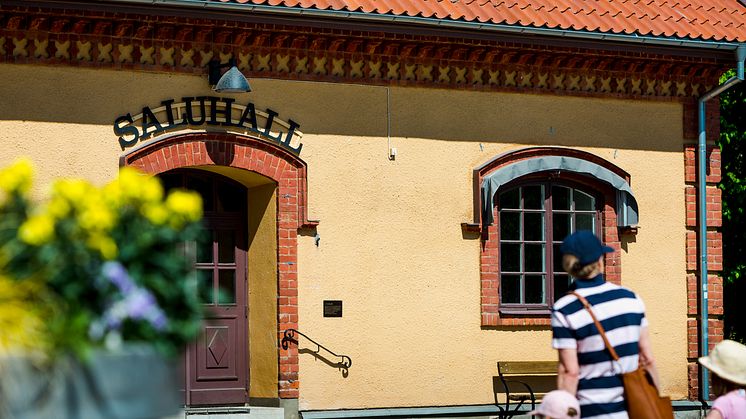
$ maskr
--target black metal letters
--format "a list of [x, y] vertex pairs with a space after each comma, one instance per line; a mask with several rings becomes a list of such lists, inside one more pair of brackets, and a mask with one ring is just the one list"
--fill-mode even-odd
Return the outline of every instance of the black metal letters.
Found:
[[117, 117], [114, 122], [113, 127], [114, 132], [117, 137], [122, 150], [135, 146], [139, 141], [144, 141], [161, 133], [183, 128], [206, 125], [230, 127], [234, 129], [244, 130], [279, 145], [295, 154], [299, 154], [302, 148], [302, 143], [295, 146], [291, 144], [296, 131], [301, 126], [296, 122], [288, 119], [286, 132], [272, 130], [278, 113], [271, 109], [267, 109], [264, 115], [264, 126], [260, 126], [257, 119], [257, 112], [253, 103], [248, 102], [245, 106], [240, 118], [236, 121], [233, 117], [235, 99], [212, 96], [200, 96], [196, 97], [183, 97], [181, 103], [175, 103], [175, 99], [168, 99], [161, 102], [162, 107], [154, 110], [147, 106], [142, 108], [141, 114], [133, 117], [131, 113]]

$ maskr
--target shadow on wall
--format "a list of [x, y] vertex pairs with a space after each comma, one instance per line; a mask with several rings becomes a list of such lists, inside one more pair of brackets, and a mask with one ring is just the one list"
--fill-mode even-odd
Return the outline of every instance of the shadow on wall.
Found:
[[[680, 152], [682, 132], [682, 104], [675, 102], [628, 100], [534, 94], [483, 92], [464, 90], [374, 86], [256, 79], [252, 81], [252, 94], [219, 95], [236, 98], [236, 104], [253, 103], [259, 112], [269, 108], [277, 111], [279, 119], [297, 121], [303, 134], [354, 137], [356, 141], [385, 140], [388, 134], [404, 142], [408, 137], [440, 141], [463, 141], [479, 143], [505, 143], [588, 147], [611, 146], [615, 148]], [[206, 77], [199, 75], [181, 75], [44, 66], [0, 65], [0, 74], [5, 82], [0, 87], [0, 97], [23, 97], [22, 101], [8, 101], [0, 106], [0, 121], [35, 121], [95, 125], [112, 128], [111, 141], [117, 141], [113, 131], [114, 120], [121, 115], [141, 113], [143, 107], [158, 108], [163, 100], [194, 96], [215, 95], [207, 85]], [[34, 79], [34, 84], [29, 88], [28, 79]]]
[[[340, 355], [335, 353], [316, 342], [304, 334], [294, 329], [286, 329], [281, 340], [281, 345], [284, 350], [287, 350], [291, 344], [297, 345], [299, 354], [311, 354], [314, 358], [323, 362], [331, 367], [339, 369], [344, 378], [348, 377], [352, 361], [350, 357], [346, 355]], [[302, 346], [299, 342], [301, 335], [304, 339], [304, 343]], [[310, 342], [310, 347], [305, 343]], [[316, 349], [311, 349], [314, 345]]]

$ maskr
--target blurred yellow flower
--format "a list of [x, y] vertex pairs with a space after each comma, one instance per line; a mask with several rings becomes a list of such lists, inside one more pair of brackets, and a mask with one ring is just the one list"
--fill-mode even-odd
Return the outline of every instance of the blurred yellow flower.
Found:
[[122, 195], [119, 181], [120, 180], [116, 179], [105, 185], [102, 189], [101, 195], [104, 201], [109, 205], [114, 208], [116, 208], [120, 206], [122, 202]]
[[70, 213], [71, 207], [68, 201], [58, 196], [51, 199], [47, 205], [46, 209], [49, 214], [55, 218], [60, 219], [66, 216]]
[[63, 179], [55, 182], [53, 186], [53, 199], [61, 197], [76, 206], [82, 205], [86, 200], [91, 198], [89, 195], [95, 192], [95, 187], [87, 181], [80, 179]]
[[157, 225], [161, 225], [165, 224], [169, 217], [169, 213], [167, 208], [163, 205], [158, 203], [149, 203], [144, 205], [141, 209], [142, 215], [148, 219], [152, 223]]
[[31, 187], [34, 170], [32, 164], [28, 159], [23, 158], [16, 161], [16, 162], [0, 171], [0, 189], [1, 189], [7, 192], [13, 192], [17, 191], [25, 194]]
[[22, 354], [32, 350], [44, 350], [48, 345], [45, 323], [38, 310], [44, 305], [39, 304], [41, 285], [32, 280], [16, 281], [0, 276], [0, 355], [15, 353]]
[[120, 169], [118, 183], [119, 188], [122, 198], [127, 201], [132, 200], [138, 200], [142, 199], [142, 190], [144, 180], [148, 178], [143, 173], [133, 168], [127, 167]]
[[97, 250], [105, 260], [113, 260], [117, 257], [118, 251], [117, 245], [112, 238], [105, 235], [99, 234], [95, 234], [90, 236], [87, 242], [88, 247], [92, 249]]
[[159, 179], [155, 177], [149, 176], [142, 179], [142, 197], [145, 202], [158, 202], [162, 200], [163, 196], [163, 188]]
[[20, 239], [25, 243], [37, 246], [44, 244], [50, 241], [54, 235], [54, 219], [48, 214], [39, 214], [28, 218], [20, 227], [18, 233]]
[[201, 197], [197, 193], [180, 190], [173, 190], [168, 196], [166, 200], [166, 206], [171, 212], [190, 221], [196, 221], [200, 219], [202, 215], [202, 202]]
[[102, 200], [87, 200], [79, 216], [79, 223], [81, 227], [87, 230], [99, 230], [106, 231], [110, 230], [114, 227], [116, 220], [116, 215]]

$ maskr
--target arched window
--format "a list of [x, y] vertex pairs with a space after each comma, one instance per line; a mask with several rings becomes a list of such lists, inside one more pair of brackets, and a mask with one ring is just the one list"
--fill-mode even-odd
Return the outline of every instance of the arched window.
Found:
[[[498, 156], [474, 169], [474, 222], [461, 224], [464, 229], [480, 232], [480, 301], [482, 326], [527, 326], [550, 325], [550, 309], [555, 300], [566, 293], [571, 279], [562, 269], [559, 248], [562, 241], [571, 232], [582, 229], [592, 230], [610, 247], [621, 250], [620, 234], [635, 231], [639, 218], [638, 206], [630, 184], [630, 175], [612, 163], [596, 155], [577, 149], [558, 147], [535, 147], [512, 151]], [[619, 251], [605, 255], [605, 278], [618, 284], [621, 279], [621, 255]]]
[[513, 311], [522, 312], [529, 310], [547, 310], [554, 302], [568, 291], [570, 277], [562, 270], [559, 247], [563, 239], [573, 231], [586, 229], [599, 233], [602, 199], [598, 193], [586, 187], [553, 180], [537, 180], [522, 182], [504, 187], [499, 191], [497, 203], [499, 252], [500, 304], [503, 314]]

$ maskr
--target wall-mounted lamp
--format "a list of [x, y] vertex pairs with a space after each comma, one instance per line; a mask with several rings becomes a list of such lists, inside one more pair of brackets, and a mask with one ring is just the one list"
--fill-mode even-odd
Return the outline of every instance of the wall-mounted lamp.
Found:
[[[239, 93], [250, 92], [251, 88], [245, 76], [241, 73], [236, 64], [236, 60], [232, 57], [227, 63], [222, 64], [217, 60], [211, 60], [208, 64], [208, 80], [214, 91], [222, 93]], [[230, 67], [221, 77], [220, 69]]]

